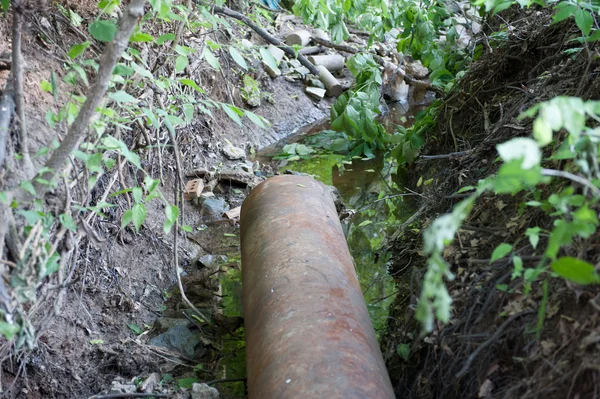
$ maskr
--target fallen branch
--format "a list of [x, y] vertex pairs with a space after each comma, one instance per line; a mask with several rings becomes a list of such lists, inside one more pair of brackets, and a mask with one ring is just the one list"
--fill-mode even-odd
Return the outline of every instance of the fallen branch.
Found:
[[27, 178], [31, 178], [34, 174], [33, 165], [29, 153], [28, 137], [26, 125], [23, 86], [23, 60], [21, 52], [22, 34], [24, 19], [21, 7], [13, 3], [13, 16], [12, 39], [12, 59], [11, 76], [13, 83], [14, 98], [16, 106], [16, 112], [19, 120], [20, 128], [20, 151], [23, 158], [23, 162]]
[[62, 169], [73, 150], [77, 148], [81, 140], [85, 137], [89, 123], [96, 114], [96, 110], [100, 105], [106, 93], [114, 68], [122, 54], [129, 44], [129, 39], [139, 19], [143, 16], [146, 0], [132, 0], [121, 18], [119, 29], [113, 41], [107, 45], [106, 49], [100, 60], [98, 74], [95, 82], [92, 86], [78, 115], [61, 144], [53, 153], [44, 166], [45, 171], [38, 176], [34, 183], [34, 188], [37, 196], [41, 197], [49, 190], [49, 186], [42, 181], [50, 182]]
[[567, 179], [580, 184], [588, 188], [593, 192], [596, 197], [600, 197], [600, 190], [592, 183], [588, 180], [572, 173], [558, 170], [548, 169], [542, 169], [542, 175], [546, 176], [559, 177]]
[[[292, 58], [297, 58], [300, 63], [308, 69], [310, 73], [317, 76], [319, 72], [315, 65], [312, 64], [304, 55], [300, 54], [297, 55], [292, 47], [286, 45], [280, 40], [274, 37], [263, 28], [259, 26], [246, 16], [238, 12], [232, 10], [226, 7], [222, 7], [214, 5], [209, 6], [214, 12], [239, 20], [252, 29], [267, 42], [282, 49], [284, 51]], [[199, 5], [208, 5], [198, 0], [193, 0]]]

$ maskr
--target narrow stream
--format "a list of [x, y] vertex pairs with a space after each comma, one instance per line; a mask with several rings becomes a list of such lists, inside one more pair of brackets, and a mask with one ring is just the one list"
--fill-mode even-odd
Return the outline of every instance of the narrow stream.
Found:
[[[385, 201], [385, 197], [399, 191], [403, 192], [405, 187], [404, 180], [395, 173], [393, 162], [384, 159], [383, 153], [369, 159], [356, 157], [351, 158], [346, 154], [321, 149], [320, 145], [331, 137], [328, 118], [306, 126], [295, 134], [257, 153], [255, 159], [264, 164], [269, 164], [282, 173], [304, 173], [312, 175], [325, 184], [335, 186], [353, 216], [341, 220], [373, 325], [379, 339], [385, 332], [389, 308], [396, 292], [396, 285], [387, 268], [391, 256], [383, 247], [386, 237], [394, 232], [396, 227], [413, 214], [417, 206], [415, 197], [397, 197], [392, 201]], [[222, 271], [220, 281], [222, 299], [219, 306], [226, 317], [243, 317], [241, 297], [241, 258], [239, 250], [239, 236], [233, 236], [231, 226], [224, 224], [200, 232], [195, 240], [206, 240]], [[221, 353], [222, 357], [219, 368], [222, 378], [239, 378], [245, 376], [245, 346], [243, 328], [225, 339]], [[389, 132], [395, 131], [398, 124], [408, 128], [414, 123], [415, 115], [426, 106], [409, 107], [405, 104], [395, 104], [380, 120]], [[312, 152], [304, 156], [281, 156], [285, 147], [293, 144], [307, 146]], [[228, 397], [244, 397], [244, 388], [242, 383], [229, 384], [223, 393]]]

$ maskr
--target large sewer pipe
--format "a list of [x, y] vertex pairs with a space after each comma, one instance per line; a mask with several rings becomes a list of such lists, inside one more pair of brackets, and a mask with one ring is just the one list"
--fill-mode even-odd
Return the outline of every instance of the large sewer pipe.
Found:
[[246, 343], [248, 393], [250, 399], [285, 398], [391, 398], [395, 397], [363, 296], [337, 213], [328, 189], [321, 183], [309, 177], [285, 175], [270, 178], [256, 187], [244, 202], [241, 213], [242, 280]]

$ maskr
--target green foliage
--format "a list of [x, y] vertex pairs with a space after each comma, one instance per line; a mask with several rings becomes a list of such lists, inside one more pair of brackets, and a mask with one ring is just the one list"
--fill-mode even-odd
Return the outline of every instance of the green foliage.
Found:
[[[526, 230], [525, 237], [534, 250], [538, 250], [541, 235], [547, 236], [542, 260], [534, 268], [525, 268], [522, 258], [516, 255], [511, 258], [514, 266], [512, 278], [524, 278], [525, 293], [530, 292], [532, 283], [550, 271], [546, 265], [550, 261], [550, 268], [556, 275], [578, 284], [599, 284], [600, 278], [593, 265], [583, 260], [567, 256], [558, 257], [560, 252], [571, 245], [574, 239], [589, 239], [597, 230], [599, 223], [594, 207], [600, 201], [600, 191], [596, 188], [600, 182], [600, 168], [597, 161], [600, 143], [597, 126], [588, 126], [588, 121], [600, 122], [600, 102], [568, 97], [558, 97], [532, 107], [519, 118], [535, 117], [533, 125], [533, 138], [519, 137], [498, 145], [497, 150], [503, 162], [496, 175], [480, 182], [476, 192], [456, 206], [451, 214], [440, 216], [424, 234], [424, 245], [429, 258], [423, 291], [416, 315], [427, 332], [433, 329], [433, 311], [438, 320], [446, 322], [450, 319], [450, 300], [442, 278], [452, 278], [447, 264], [441, 256], [444, 246], [451, 242], [456, 232], [467, 215], [468, 209], [481, 193], [488, 191], [498, 194], [514, 194], [524, 192], [535, 199], [524, 204], [531, 207], [538, 207], [553, 219], [552, 231], [546, 232], [539, 227], [531, 227]], [[513, 251], [515, 245], [502, 242], [491, 254], [490, 263], [505, 257]], [[564, 170], [542, 169], [542, 163], [556, 159], [571, 160], [563, 163]], [[544, 198], [540, 185], [553, 185], [553, 193]], [[559, 186], [547, 176], [565, 178], [568, 184]], [[541, 148], [553, 145], [553, 150], [547, 158], [543, 158]], [[563, 130], [567, 132], [566, 137], [555, 137], [554, 133]], [[577, 192], [583, 185], [583, 195]]]

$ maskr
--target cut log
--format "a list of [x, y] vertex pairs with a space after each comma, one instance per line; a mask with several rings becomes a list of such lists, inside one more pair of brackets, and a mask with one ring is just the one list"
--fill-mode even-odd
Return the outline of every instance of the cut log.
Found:
[[271, 54], [273, 57], [277, 62], [278, 63], [282, 60], [284, 55], [285, 55], [285, 52], [279, 48], [271, 44], [270, 44], [267, 49]]
[[306, 55], [316, 54], [321, 52], [322, 51], [321, 47], [317, 46], [312, 46], [310, 47], [306, 47], [302, 49], [299, 50], [299, 54]]
[[319, 28], [318, 28], [313, 31], [313, 36], [320, 39], [325, 40], [330, 40], [329, 36], [326, 32]]
[[343, 91], [342, 85], [340, 83], [331, 73], [326, 67], [322, 65], [318, 65], [317, 67], [319, 70], [319, 74], [318, 76], [321, 82], [324, 84], [327, 91], [326, 94], [329, 96], [336, 97], [340, 95]]
[[309, 61], [313, 63], [316, 66], [322, 65], [326, 68], [331, 72], [339, 71], [343, 69], [345, 65], [345, 58], [338, 54], [333, 54], [331, 55], [322, 55], [312, 56], [308, 57]]
[[305, 30], [299, 30], [293, 32], [286, 37], [286, 43], [291, 46], [292, 45], [299, 45], [304, 46], [308, 45], [310, 41], [312, 36], [310, 32]]

